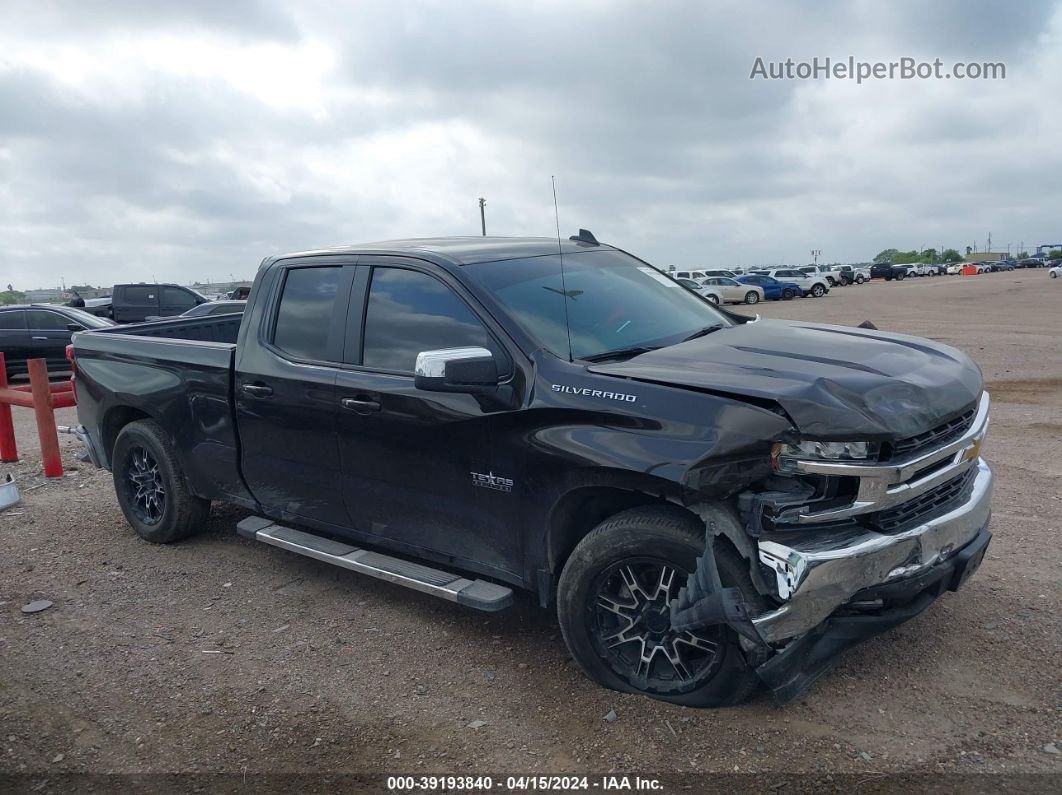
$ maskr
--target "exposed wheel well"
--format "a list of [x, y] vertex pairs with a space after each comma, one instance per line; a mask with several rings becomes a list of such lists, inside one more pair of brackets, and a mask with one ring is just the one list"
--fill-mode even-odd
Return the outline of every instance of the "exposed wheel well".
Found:
[[111, 461], [113, 448], [119, 434], [123, 427], [132, 422], [143, 419], [151, 419], [150, 415], [140, 410], [130, 407], [122, 406], [110, 409], [105, 416], [101, 428], [103, 452], [109, 464]]
[[584, 487], [573, 491], [563, 497], [554, 510], [549, 529], [548, 553], [550, 571], [556, 576], [579, 541], [596, 526], [609, 517], [634, 507], [657, 504], [666, 505], [671, 504], [662, 498], [636, 491], [612, 487]]

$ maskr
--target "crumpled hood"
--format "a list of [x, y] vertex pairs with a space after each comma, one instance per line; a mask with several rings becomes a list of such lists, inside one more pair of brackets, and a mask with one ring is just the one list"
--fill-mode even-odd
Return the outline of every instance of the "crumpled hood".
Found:
[[760, 320], [722, 329], [704, 337], [637, 356], [627, 361], [590, 365], [589, 370], [595, 373], [775, 401], [788, 413], [804, 437], [836, 440], [899, 439], [925, 432], [972, 405], [981, 393], [983, 381], [980, 371], [970, 358], [954, 348], [920, 338], [845, 327], [776, 320]]

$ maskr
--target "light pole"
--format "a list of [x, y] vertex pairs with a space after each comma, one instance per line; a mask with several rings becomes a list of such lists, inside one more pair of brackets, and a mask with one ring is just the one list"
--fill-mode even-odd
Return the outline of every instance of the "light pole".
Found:
[[817, 266], [817, 262], [818, 258], [821, 254], [821, 250], [816, 249], [811, 251], [811, 254], [813, 257], [814, 264]]
[[485, 211], [486, 199], [483, 197], [478, 198], [481, 217], [481, 222], [482, 236], [486, 236], [485, 219]]

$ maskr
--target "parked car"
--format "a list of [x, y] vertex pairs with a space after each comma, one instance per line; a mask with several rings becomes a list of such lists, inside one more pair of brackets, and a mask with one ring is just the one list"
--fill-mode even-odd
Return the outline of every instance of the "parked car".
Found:
[[801, 295], [803, 291], [801, 285], [790, 282], [784, 282], [763, 274], [750, 274], [736, 278], [736, 281], [741, 284], [759, 286], [764, 292], [764, 297], [769, 300], [790, 300]]
[[798, 270], [810, 275], [818, 275], [826, 279], [829, 287], [842, 286], [848, 283], [845, 273], [838, 267], [832, 267], [828, 265], [810, 265], [798, 267]]
[[776, 279], [800, 286], [803, 296], [821, 297], [829, 292], [829, 283], [827, 279], [820, 275], [807, 274], [797, 269], [772, 269], [760, 273]]
[[1014, 270], [1014, 265], [1011, 261], [1005, 260], [998, 261], [994, 261], [990, 263], [990, 270], [993, 272], [1005, 272]]
[[[573, 239], [423, 239], [329, 249], [265, 259], [243, 316], [213, 316], [103, 329], [74, 336], [78, 420], [91, 462], [111, 470], [119, 506], [133, 529], [150, 543], [178, 542], [206, 526], [213, 500], [252, 512], [236, 528], [247, 538], [484, 611], [508, 608], [517, 587], [556, 608], [561, 634], [580, 670], [602, 686], [689, 706], [736, 704], [764, 682], [781, 702], [798, 697], [837, 652], [916, 615], [947, 590], [958, 590], [977, 569], [988, 546], [992, 471], [980, 458], [990, 404], [977, 365], [964, 353], [934, 341], [862, 329], [744, 317], [721, 311], [583, 230]], [[211, 554], [202, 544], [168, 554], [169, 559]]]
[[728, 278], [732, 279], [739, 275], [737, 272], [730, 270], [717, 269], [717, 270], [704, 270], [705, 278], [716, 277]]
[[1043, 258], [1033, 257], [1021, 259], [1018, 263], [1018, 267], [1023, 268], [1039, 268], [1044, 267], [1044, 262]]
[[706, 276], [705, 271], [701, 270], [683, 270], [681, 271], [675, 271], [668, 274], [675, 279], [688, 279], [700, 283]]
[[111, 308], [111, 316], [117, 323], [129, 323], [142, 322], [151, 316], [170, 317], [179, 315], [195, 306], [207, 302], [206, 298], [192, 289], [177, 284], [121, 284], [115, 285], [112, 291]]
[[114, 325], [113, 321], [98, 317], [82, 309], [50, 304], [0, 305], [0, 352], [4, 352], [7, 378], [28, 373], [27, 359], [45, 358], [50, 372], [69, 371], [69, 363], [66, 358], [66, 346], [70, 344], [73, 333], [87, 329], [106, 328]]
[[848, 265], [841, 265], [839, 269], [843, 272], [848, 283], [863, 284], [871, 279], [869, 267], [864, 267]]
[[693, 280], [683, 278], [675, 280], [680, 284], [705, 298], [714, 304], [719, 305], [723, 303], [723, 298], [722, 294], [718, 289], [704, 287]]
[[881, 278], [887, 281], [896, 280], [901, 280], [906, 279], [909, 265], [895, 265], [891, 263], [874, 263], [870, 269], [870, 274], [872, 279]]
[[723, 302], [755, 304], [763, 300], [765, 294], [763, 288], [758, 286], [739, 282], [732, 278], [718, 277], [709, 277], [702, 283], [702, 287], [718, 291]]
[[1050, 278], [1057, 278], [1062, 272], [1062, 265], [1055, 265], [1049, 269], [1049, 274]]
[[960, 263], [952, 263], [947, 266], [946, 271], [946, 275], [961, 275], [962, 269], [966, 263]]
[[[210, 301], [196, 306], [178, 316], [182, 318], [191, 317], [202, 317], [214, 315], [233, 314], [242, 314], [246, 305], [246, 301], [222, 300], [218, 301]], [[151, 321], [158, 321], [168, 319], [161, 316], [150, 316], [144, 320]]]

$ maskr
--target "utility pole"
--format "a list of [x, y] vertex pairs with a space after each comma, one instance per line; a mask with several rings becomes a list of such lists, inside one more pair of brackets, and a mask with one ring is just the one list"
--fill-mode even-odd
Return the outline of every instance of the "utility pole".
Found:
[[813, 249], [811, 253], [813, 257], [814, 263], [817, 267], [817, 262], [818, 258], [821, 254], [821, 250], [817, 249]]
[[486, 199], [483, 197], [478, 198], [481, 217], [481, 222], [482, 236], [486, 236], [485, 217], [485, 211]]

